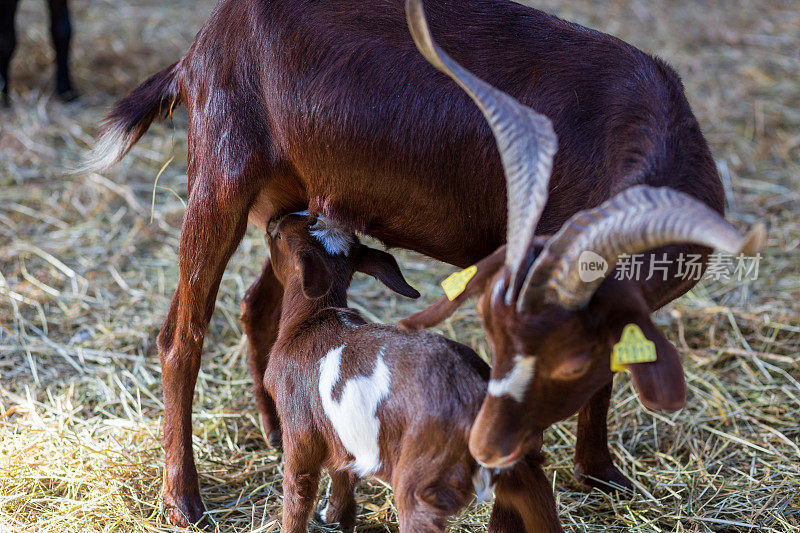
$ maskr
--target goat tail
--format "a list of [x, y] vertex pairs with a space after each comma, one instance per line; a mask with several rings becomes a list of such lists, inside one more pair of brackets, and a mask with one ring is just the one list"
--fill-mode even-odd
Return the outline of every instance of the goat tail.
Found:
[[123, 98], [117, 101], [105, 117], [101, 126], [101, 135], [92, 151], [74, 172], [100, 171], [110, 168], [121, 160], [148, 129], [151, 123], [157, 118], [161, 120], [167, 117], [180, 102], [180, 79], [181, 73], [180, 62], [177, 62], [153, 75]]

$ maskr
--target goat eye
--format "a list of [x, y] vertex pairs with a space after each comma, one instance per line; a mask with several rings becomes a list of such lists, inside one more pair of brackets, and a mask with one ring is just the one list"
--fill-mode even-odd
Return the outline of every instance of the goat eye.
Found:
[[557, 364], [550, 376], [555, 379], [568, 380], [573, 380], [582, 376], [587, 372], [591, 365], [591, 358], [587, 354], [583, 354], [569, 357]]

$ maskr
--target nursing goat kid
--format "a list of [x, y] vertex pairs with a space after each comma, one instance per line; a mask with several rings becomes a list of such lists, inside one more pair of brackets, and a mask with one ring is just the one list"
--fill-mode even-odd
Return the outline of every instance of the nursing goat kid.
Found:
[[[457, 85], [429, 65], [415, 47], [407, 27], [403, 0], [312, 2], [305, 0], [221, 0], [183, 58], [150, 78], [117, 103], [109, 113], [90, 168], [101, 169], [120, 161], [155, 119], [165, 118], [178, 103], [188, 110], [188, 201], [180, 238], [178, 287], [158, 339], [165, 407], [163, 429], [166, 462], [163, 495], [173, 523], [185, 524], [201, 518], [203, 511], [192, 449], [191, 408], [205, 334], [223, 272], [249, 221], [263, 229], [272, 218], [309, 208], [394, 247], [409, 248], [464, 269], [490, 254], [506, 241], [507, 206], [503, 169], [492, 132], [479, 110]], [[724, 194], [712, 158], [675, 73], [663, 63], [617, 39], [509, 1], [481, 0], [458, 2], [430, 0], [426, 3], [432, 31], [463, 66], [551, 120], [560, 142], [553, 164], [549, 198], [536, 231], [553, 235], [571, 216], [635, 185], [670, 186], [721, 212]], [[242, 303], [242, 319], [250, 344], [249, 361], [264, 426], [274, 442], [280, 439], [279, 423], [273, 403], [261, 385], [267, 356], [277, 331], [282, 291], [268, 260]], [[601, 386], [580, 411], [575, 466], [592, 478], [610, 481], [623, 479], [611, 462], [605, 439], [610, 388]], [[666, 280], [658, 277], [630, 285], [631, 301], [653, 310], [687, 291], [694, 282], [675, 278], [674, 269]], [[659, 406], [658, 381], [642, 382], [639, 390], [657, 407], [675, 407], [674, 397]], [[549, 328], [580, 339], [559, 317], [575, 317], [563, 310], [554, 313]], [[676, 369], [677, 355], [660, 357], [650, 368]], [[677, 245], [662, 251], [706, 253], [707, 247]], [[517, 239], [530, 237], [511, 220]], [[525, 256], [517, 241], [509, 249]], [[540, 369], [538, 384], [548, 376]], [[598, 325], [608, 319], [600, 312]]]
[[321, 522], [352, 529], [356, 513], [354, 490], [360, 476], [375, 476], [393, 485], [401, 532], [444, 532], [448, 519], [467, 504], [476, 492], [480, 500], [496, 488], [497, 499], [487, 529], [494, 532], [561, 532], [551, 489], [541, 468], [537, 449], [513, 468], [497, 473], [478, 465], [468, 452], [468, 434], [486, 391], [489, 368], [472, 349], [438, 335], [423, 332], [407, 333], [390, 326], [366, 323], [359, 313], [347, 308], [347, 289], [355, 270], [370, 274], [398, 293], [413, 298], [420, 294], [406, 283], [392, 255], [360, 244], [351, 231], [332, 221], [314, 215], [294, 214], [283, 217], [269, 241], [273, 272], [284, 289], [279, 329], [264, 375], [264, 385], [275, 401], [282, 423], [284, 454], [284, 499], [282, 532], [305, 532], [316, 497], [321, 467], [328, 468], [332, 482]]
[[[431, 37], [420, 0], [408, 0], [408, 22], [417, 45], [428, 60], [463, 88], [483, 112], [495, 135], [506, 172], [509, 211], [507, 244], [478, 263], [458, 295], [452, 295], [400, 323], [401, 328], [414, 331], [438, 323], [450, 315], [471, 296], [481, 294], [479, 307], [494, 356], [488, 392], [470, 436], [470, 452], [486, 467], [504, 468], [514, 464], [540, 443], [544, 428], [575, 413], [598, 390], [610, 391], [612, 376], [611, 353], [627, 327], [639, 333], [642, 351], [652, 350], [650, 358], [627, 365], [644, 406], [668, 410], [680, 409], [685, 403], [685, 382], [678, 353], [650, 319], [651, 305], [644, 290], [634, 280], [618, 280], [612, 275], [620, 257], [680, 243], [691, 243], [733, 254], [753, 254], [764, 246], [765, 228], [759, 224], [744, 238], [716, 211], [683, 192], [665, 187], [635, 185], [618, 189], [608, 200], [573, 215], [556, 233], [548, 237], [536, 237], [537, 224], [545, 208], [557, 139], [549, 119], [472, 75], [437, 46]], [[616, 476], [609, 456], [599, 455], [590, 466], [604, 478], [627, 486], [628, 480]], [[607, 267], [605, 275], [581, 276], [580, 256], [588, 252]], [[624, 183], [634, 185], [652, 168], [634, 168]], [[578, 464], [578, 478], [593, 474], [581, 470], [586, 464]], [[606, 443], [605, 432], [593, 436]], [[641, 149], [658, 149], [644, 144]]]

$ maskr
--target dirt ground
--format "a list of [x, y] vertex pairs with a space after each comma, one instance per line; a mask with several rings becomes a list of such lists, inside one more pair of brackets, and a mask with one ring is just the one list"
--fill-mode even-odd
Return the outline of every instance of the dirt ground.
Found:
[[[159, 498], [164, 455], [158, 441], [163, 404], [155, 339], [176, 282], [176, 251], [186, 192], [186, 133], [183, 115], [153, 129], [121, 164], [106, 174], [67, 175], [92, 143], [98, 120], [112, 101], [181, 55], [206, 18], [214, 2], [187, 0], [74, 0], [74, 74], [81, 101], [67, 106], [52, 99], [52, 60], [43, 1], [23, 1], [17, 23], [21, 40], [13, 67], [13, 111], [0, 111], [0, 531], [167, 531]], [[571, 476], [576, 420], [559, 423], [546, 433], [547, 473], [553, 484], [562, 521], [568, 531], [797, 531], [800, 526], [800, 373], [797, 358], [800, 336], [800, 7], [795, 0], [560, 0], [543, 0], [535, 6], [618, 36], [669, 61], [681, 74], [690, 100], [712, 148], [725, 183], [731, 221], [742, 228], [760, 220], [769, 224], [769, 238], [758, 280], [744, 283], [705, 282], [655, 315], [656, 320], [683, 355], [689, 389], [687, 408], [672, 416], [643, 410], [626, 375], [617, 376], [610, 418], [610, 442], [618, 465], [637, 487], [634, 496], [613, 496], [583, 490]], [[203, 497], [219, 531], [279, 531], [281, 457], [263, 442], [245, 368], [245, 340], [238, 319], [240, 300], [267, 253], [261, 233], [251, 229], [227, 269], [206, 343], [195, 403], [194, 439]], [[405, 301], [361, 276], [351, 290], [351, 304], [373, 320], [392, 323], [434, 301], [441, 293], [437, 283], [454, 269], [411, 253], [396, 253], [409, 279], [425, 295], [420, 302]], [[367, 482], [359, 490], [359, 531], [395, 531], [396, 515], [389, 487]], [[483, 332], [471, 304], [439, 329], [487, 355]], [[454, 519], [454, 531], [484, 531], [490, 507], [483, 504]], [[172, 161], [154, 185], [160, 167]]]

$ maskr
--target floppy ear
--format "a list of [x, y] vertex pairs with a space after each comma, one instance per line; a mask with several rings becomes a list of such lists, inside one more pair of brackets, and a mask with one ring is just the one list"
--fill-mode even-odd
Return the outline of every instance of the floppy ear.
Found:
[[680, 357], [674, 345], [668, 340], [664, 336], [648, 317], [646, 321], [638, 323], [646, 338], [655, 344], [657, 360], [653, 362], [639, 363], [628, 366], [642, 404], [649, 409], [673, 412], [683, 408], [686, 402], [686, 382]]
[[394, 257], [389, 253], [368, 247], [360, 244], [355, 257], [355, 270], [364, 273], [373, 277], [398, 294], [411, 298], [419, 298], [420, 293], [407, 283]]
[[333, 279], [325, 261], [322, 261], [318, 254], [312, 250], [299, 250], [295, 256], [295, 263], [300, 272], [303, 294], [310, 299], [316, 299], [326, 295], [330, 290], [333, 283]]
[[451, 301], [446, 296], [427, 308], [408, 317], [399, 322], [398, 326], [401, 330], [410, 331], [417, 331], [437, 325], [449, 317], [470, 298], [484, 291], [487, 284], [504, 264], [505, 256], [505, 246], [501, 246], [499, 249], [475, 264], [477, 271], [467, 283], [464, 290]]
[[636, 324], [647, 339], [655, 344], [656, 361], [637, 363], [627, 365], [642, 404], [649, 409], [671, 412], [679, 410], [685, 405], [686, 389], [685, 378], [680, 357], [675, 347], [663, 334], [650, 318], [650, 311], [638, 286], [627, 284], [616, 284], [608, 289], [613, 293], [616, 310], [608, 318], [610, 348], [620, 341], [623, 331], [628, 324]]

